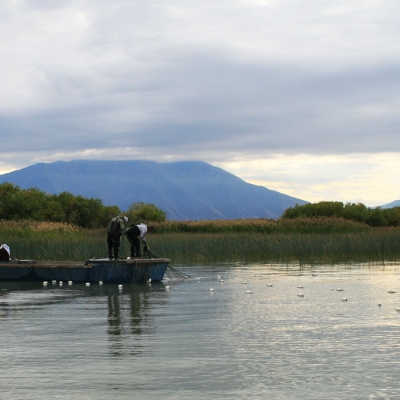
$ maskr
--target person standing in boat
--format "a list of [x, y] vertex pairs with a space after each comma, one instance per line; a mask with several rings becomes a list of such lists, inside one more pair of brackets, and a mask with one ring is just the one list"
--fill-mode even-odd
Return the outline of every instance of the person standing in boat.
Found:
[[9, 261], [11, 260], [10, 253], [10, 249], [8, 245], [6, 244], [2, 244], [0, 247], [0, 261]]
[[[120, 241], [120, 236], [124, 233], [125, 225], [128, 221], [128, 218], [126, 217], [117, 216], [111, 220], [108, 226], [107, 231], [107, 236], [108, 254], [110, 259], [114, 258], [117, 259], [119, 255]], [[114, 257], [112, 256], [114, 251]]]
[[141, 223], [138, 225], [132, 224], [127, 230], [126, 228], [125, 234], [131, 244], [131, 257], [141, 257], [140, 242], [144, 245], [144, 254], [146, 255], [150, 249], [145, 238], [145, 236], [148, 230], [146, 224]]

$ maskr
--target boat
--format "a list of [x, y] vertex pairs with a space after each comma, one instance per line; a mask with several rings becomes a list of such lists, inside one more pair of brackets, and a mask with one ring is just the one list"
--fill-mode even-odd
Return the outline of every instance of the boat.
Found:
[[126, 283], [140, 283], [161, 281], [170, 263], [170, 259], [164, 258], [120, 258], [115, 260], [106, 258], [93, 258], [84, 262], [66, 261], [21, 260], [0, 261], [0, 281], [67, 281], [91, 283], [103, 282], [104, 284], [111, 283], [121, 284]]

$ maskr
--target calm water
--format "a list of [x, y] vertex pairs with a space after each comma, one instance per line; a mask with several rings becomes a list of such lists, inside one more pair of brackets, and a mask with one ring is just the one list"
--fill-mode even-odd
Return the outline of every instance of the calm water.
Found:
[[170, 281], [149, 285], [125, 285], [121, 292], [116, 285], [87, 287], [81, 284], [42, 287], [41, 283], [35, 284], [0, 283], [0, 323], [1, 363], [0, 390], [2, 398], [13, 399], [222, 399], [400, 399], [400, 312], [395, 311], [400, 305], [399, 294], [387, 291], [400, 292], [399, 277], [400, 264], [383, 266], [369, 265], [304, 267], [275, 265], [219, 265], [178, 268], [196, 278], [188, 281]]

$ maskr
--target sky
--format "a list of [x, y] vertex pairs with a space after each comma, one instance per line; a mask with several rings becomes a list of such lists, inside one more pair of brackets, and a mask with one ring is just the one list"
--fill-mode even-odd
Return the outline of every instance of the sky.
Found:
[[222, 168], [249, 182], [311, 202], [328, 201], [361, 202], [369, 206], [382, 205], [400, 198], [400, 2], [395, 0], [157, 0], [3, 0], [0, 4], [0, 136], [0, 174], [23, 168], [36, 163], [78, 159], [127, 160], [143, 159], [164, 162], [187, 160], [201, 160]]

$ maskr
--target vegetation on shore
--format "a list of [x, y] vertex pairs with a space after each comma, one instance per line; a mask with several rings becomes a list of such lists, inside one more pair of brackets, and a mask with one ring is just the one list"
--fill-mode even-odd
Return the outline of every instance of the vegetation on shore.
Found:
[[[174, 263], [193, 262], [252, 262], [298, 262], [302, 263], [356, 261], [388, 261], [400, 259], [400, 229], [393, 227], [373, 228], [365, 224], [334, 217], [326, 218], [307, 218], [268, 220], [202, 221], [170, 221], [149, 224], [148, 240], [152, 251], [156, 256], [170, 258]], [[0, 225], [0, 243], [6, 243], [11, 247], [12, 258], [25, 259], [83, 260], [94, 257], [98, 258], [107, 256], [106, 229], [84, 229], [70, 224], [23, 221], [14, 222], [1, 220]], [[129, 255], [129, 244], [125, 238], [122, 244], [124, 257]]]
[[[279, 220], [263, 219], [188, 221], [167, 221], [167, 214], [153, 204], [133, 203], [125, 213], [132, 223], [146, 222], [149, 228], [148, 239], [152, 252], [157, 256], [170, 258], [175, 262], [258, 261], [297, 262], [386, 261], [400, 259], [400, 206], [383, 210], [379, 208], [371, 209], [361, 204], [346, 204], [339, 202], [321, 202], [292, 207], [286, 210]], [[22, 190], [13, 184], [5, 183], [0, 185], [0, 242], [10, 246], [13, 259], [85, 260], [94, 257], [99, 258], [107, 256], [106, 226], [113, 217], [121, 213], [117, 206], [104, 206], [99, 199], [88, 199], [65, 192], [58, 195], [47, 194], [37, 189]], [[121, 255], [126, 256], [130, 254], [130, 246], [126, 238], [122, 243]]]
[[0, 219], [4, 219], [12, 221], [21, 221], [28, 220], [40, 222], [50, 221], [74, 225], [90, 229], [106, 227], [111, 219], [116, 216], [122, 214], [126, 216], [132, 221], [165, 221], [167, 216], [165, 212], [160, 209], [153, 204], [143, 203], [133, 203], [123, 214], [118, 206], [107, 206], [103, 205], [102, 200], [95, 198], [86, 198], [82, 196], [76, 196], [68, 192], [63, 192], [57, 195], [49, 194], [42, 191], [36, 188], [22, 189], [15, 185], [10, 183], [4, 183], [0, 185]]
[[366, 224], [373, 227], [384, 227], [391, 226], [395, 227], [400, 226], [400, 207], [395, 207], [384, 209], [379, 208], [381, 207], [370, 208], [361, 203], [348, 203], [328, 201], [324, 201], [316, 203], [311, 203], [299, 206], [299, 205], [286, 209], [282, 216], [283, 219], [311, 218], [322, 217], [333, 217], [342, 218]]

